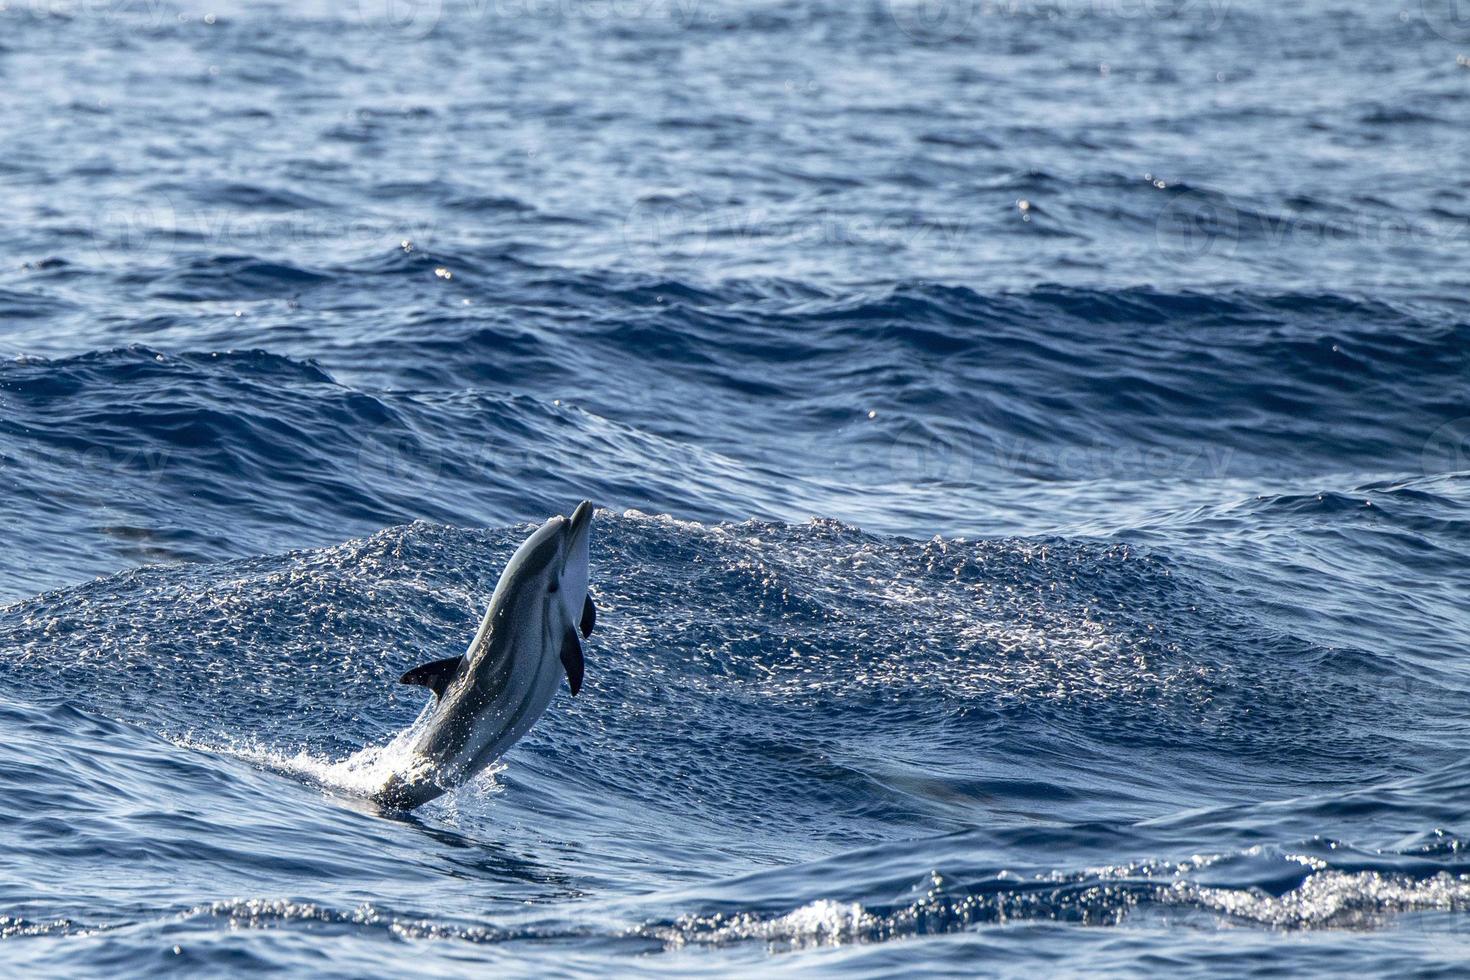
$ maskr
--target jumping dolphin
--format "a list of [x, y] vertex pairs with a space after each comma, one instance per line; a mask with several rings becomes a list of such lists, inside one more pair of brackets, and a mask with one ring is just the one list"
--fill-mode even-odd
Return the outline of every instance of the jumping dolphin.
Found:
[[436, 696], [428, 717], [415, 724], [407, 769], [394, 775], [373, 798], [381, 807], [410, 810], [470, 780], [513, 745], [545, 711], [554, 695], [563, 670], [575, 697], [585, 674], [581, 640], [592, 633], [596, 612], [588, 592], [588, 546], [593, 507], [584, 499], [569, 518], [558, 515], [548, 520], [519, 547], [504, 569], [476, 635], [464, 655], [421, 665], [403, 674], [399, 683], [424, 685]]

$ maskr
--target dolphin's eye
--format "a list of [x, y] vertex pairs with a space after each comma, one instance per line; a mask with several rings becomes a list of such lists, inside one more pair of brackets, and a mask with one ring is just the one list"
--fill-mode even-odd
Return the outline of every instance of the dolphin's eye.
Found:
[[548, 588], [548, 593], [556, 593], [559, 589], [559, 581], [553, 580], [550, 584]]

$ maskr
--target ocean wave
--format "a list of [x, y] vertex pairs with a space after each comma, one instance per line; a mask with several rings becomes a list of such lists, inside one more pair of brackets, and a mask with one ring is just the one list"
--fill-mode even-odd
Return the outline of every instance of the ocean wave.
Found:
[[[40, 975], [510, 973], [741, 973], [1082, 972], [1456, 974], [1466, 957], [1466, 520], [1470, 474], [1464, 200], [1450, 120], [1463, 116], [1465, 27], [1437, 0], [1402, 11], [1307, 4], [599, 2], [268, 3], [228, 9], [181, 3], [0, 5], [0, 74], [14, 98], [0, 174], [0, 526], [0, 735], [0, 938], [10, 972]], [[503, 563], [531, 525], [585, 497], [600, 503], [591, 559], [599, 614], [580, 697], [561, 697], [492, 774], [407, 816], [368, 806], [431, 695], [396, 683], [405, 668], [463, 650]]]
[[[1210, 798], [1219, 752], [1277, 774], [1278, 785], [1310, 785], [1323, 765], [1342, 778], [1379, 771], [1412, 747], [1378, 728], [1381, 717], [1432, 714], [1456, 693], [1366, 650], [1329, 650], [1273, 621], [1268, 610], [1212, 590], [1211, 576], [1151, 550], [1062, 540], [912, 541], [876, 536], [836, 523], [708, 525], [601, 512], [593, 560], [602, 627], [587, 683], [596, 696], [563, 708], [557, 736], [531, 736], [532, 757], [615, 798], [743, 822], [734, 799], [759, 785], [774, 808], [760, 822], [767, 833], [806, 822], [811, 807], [828, 812], [840, 836], [919, 817], [961, 821], [974, 804], [994, 797], [1070, 811], [1102, 792], [1123, 800]], [[379, 772], [392, 747], [348, 758], [366, 746], [384, 746], [417, 715], [423, 699], [393, 682], [406, 666], [463, 644], [520, 529], [484, 532], [416, 524], [323, 549], [221, 563], [140, 569], [9, 605], [1, 613], [9, 688], [41, 701], [86, 696], [89, 709], [347, 788]], [[1098, 759], [1095, 771], [1028, 789], [1029, 758], [1060, 753]], [[965, 745], [973, 757], [916, 779], [901, 759], [949, 744]], [[654, 788], [674, 752], [727, 764], [692, 773], [680, 787]], [[1144, 770], [1104, 762], [1125, 745], [1154, 757]], [[568, 752], [575, 743], [600, 745], [598, 764]], [[867, 746], [875, 724], [892, 747], [876, 753]], [[676, 717], [679, 727], [648, 740]]]
[[1178, 915], [1192, 911], [1212, 913], [1222, 924], [1277, 929], [1381, 929], [1405, 914], [1424, 911], [1463, 912], [1470, 908], [1470, 874], [1441, 872], [1423, 879], [1373, 872], [1347, 873], [1329, 870], [1306, 874], [1295, 887], [1276, 895], [1257, 887], [1208, 887], [1180, 877], [1162, 884], [1126, 868], [1071, 877], [1052, 875], [1035, 882], [1022, 882], [1007, 873], [970, 894], [948, 885], [938, 873], [925, 897], [906, 906], [873, 906], [820, 899], [780, 915], [744, 913], [684, 917], [669, 926], [644, 926], [638, 933], [661, 941], [668, 948], [758, 941], [784, 951], [813, 946], [881, 942], [967, 930], [980, 926], [1042, 921], [1116, 927], [1155, 911]]

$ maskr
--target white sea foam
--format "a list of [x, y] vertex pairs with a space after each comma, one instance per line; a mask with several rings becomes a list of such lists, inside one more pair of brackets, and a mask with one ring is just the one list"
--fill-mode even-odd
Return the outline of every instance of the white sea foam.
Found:
[[[429, 762], [411, 751], [411, 745], [431, 714], [426, 708], [414, 723], [383, 744], [366, 746], [346, 758], [334, 759], [305, 748], [290, 750], [268, 745], [253, 739], [214, 739], [192, 735], [170, 739], [183, 748], [231, 756], [261, 767], [301, 777], [329, 789], [367, 798], [383, 788], [392, 777], [422, 778], [428, 775]], [[506, 767], [498, 762], [484, 771], [471, 783], [482, 791], [495, 788], [495, 775]]]

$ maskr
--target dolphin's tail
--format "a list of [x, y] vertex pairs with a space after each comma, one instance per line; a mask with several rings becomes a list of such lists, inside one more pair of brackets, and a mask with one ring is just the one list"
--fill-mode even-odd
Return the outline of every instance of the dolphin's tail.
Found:
[[389, 778], [384, 787], [371, 796], [372, 802], [384, 810], [399, 811], [407, 811], [412, 810], [443, 794], [446, 789], [433, 778], [408, 779], [398, 774], [394, 774]]

